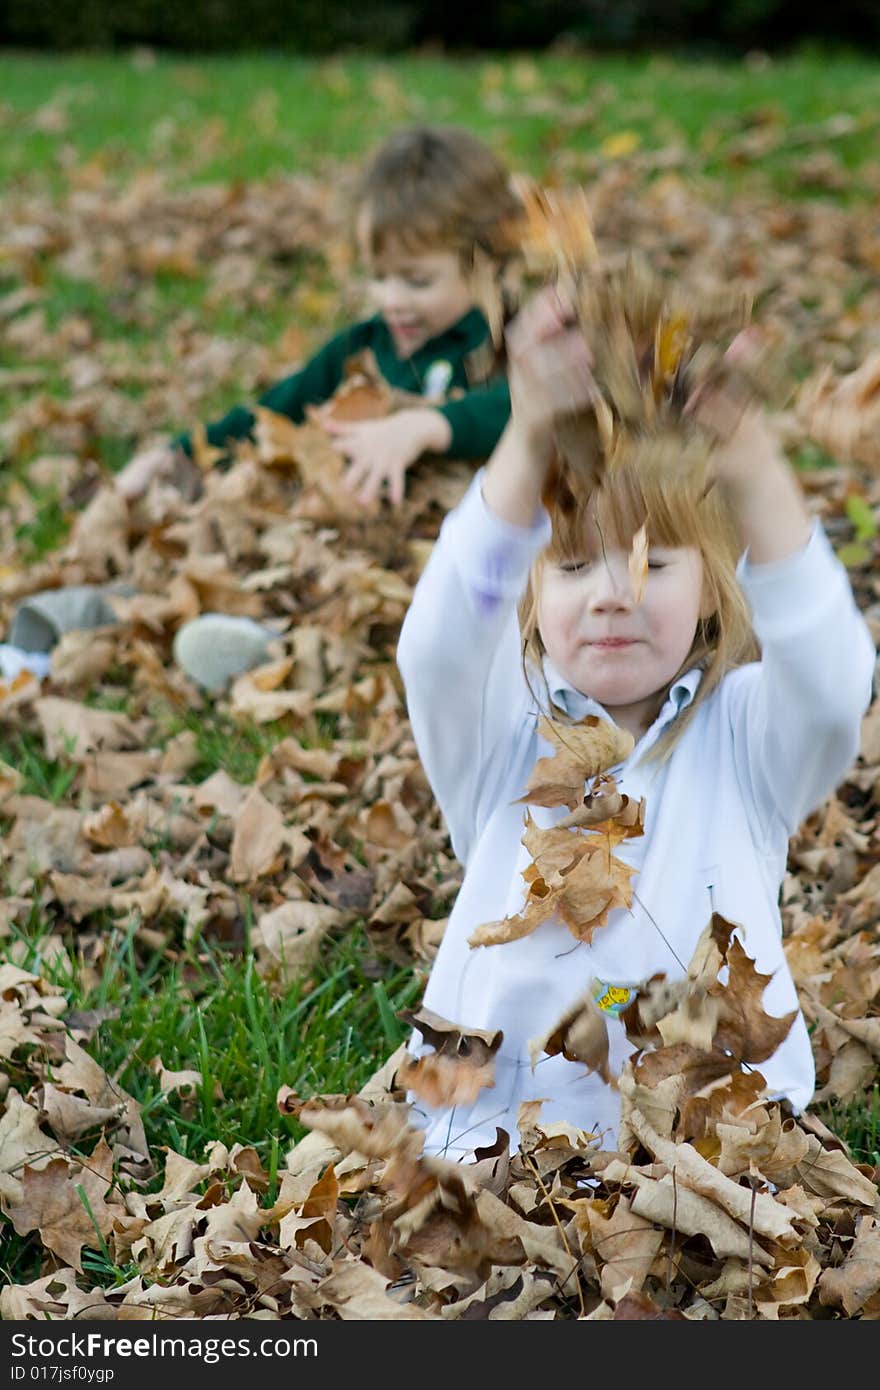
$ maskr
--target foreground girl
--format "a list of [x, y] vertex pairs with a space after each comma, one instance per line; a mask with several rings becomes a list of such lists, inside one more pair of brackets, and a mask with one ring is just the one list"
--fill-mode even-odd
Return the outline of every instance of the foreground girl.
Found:
[[[542, 507], [558, 415], [587, 406], [591, 385], [589, 350], [580, 332], [567, 326], [552, 291], [532, 302], [509, 336], [510, 423], [494, 453], [442, 529], [403, 626], [397, 655], [419, 752], [466, 873], [422, 1001], [426, 1008], [468, 1029], [504, 1030], [492, 1086], [471, 1105], [434, 1110], [417, 1101], [413, 1117], [427, 1128], [426, 1151], [462, 1158], [506, 1130], [515, 1150], [519, 1104], [543, 1098], [542, 1120], [563, 1120], [599, 1135], [604, 1148], [614, 1149], [619, 1115], [618, 1091], [579, 1063], [544, 1055], [533, 1070], [529, 1050], [586, 991], [606, 1002], [612, 1076], [633, 1050], [616, 1015], [635, 987], [657, 973], [680, 979], [713, 909], [735, 923], [758, 971], [772, 976], [762, 1000], [767, 1013], [780, 1016], [798, 1007], [783, 951], [778, 901], [790, 835], [839, 783], [858, 750], [861, 718], [869, 703], [875, 651], [842, 566], [805, 504], [798, 482], [763, 416], [751, 411], [732, 420], [722, 398], [702, 405], [723, 438], [712, 459], [713, 486], [685, 478], [659, 485], [624, 465], [611, 471], [571, 522]], [[645, 801], [644, 835], [621, 842], [614, 853], [635, 870], [631, 908], [615, 908], [586, 944], [553, 916], [521, 939], [474, 947], [467, 941], [480, 925], [520, 913], [530, 855], [522, 841], [527, 809], [540, 827], [554, 824], [566, 810], [519, 804], [537, 759], [554, 753], [536, 729], [542, 712], [565, 725], [592, 713], [632, 733], [636, 746], [613, 772], [620, 792]], [[760, 1068], [771, 1094], [800, 1110], [812, 1099], [815, 1065], [800, 1011], [784, 1041]], [[644, 593], [637, 597], [629, 563], [633, 536], [647, 520], [649, 547]], [[410, 1050], [428, 1051], [417, 1032]]]

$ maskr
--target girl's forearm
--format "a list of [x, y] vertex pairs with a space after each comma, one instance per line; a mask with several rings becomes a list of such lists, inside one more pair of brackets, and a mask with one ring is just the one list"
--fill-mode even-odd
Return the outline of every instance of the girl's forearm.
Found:
[[485, 468], [482, 485], [484, 502], [498, 518], [514, 526], [531, 527], [534, 523], [540, 507], [548, 460], [518, 431], [514, 422], [509, 422]]
[[730, 506], [743, 549], [748, 549], [750, 563], [767, 564], [783, 560], [805, 546], [812, 530], [812, 521], [800, 484], [780, 445], [763, 420], [755, 420], [743, 425], [734, 440], [723, 450], [716, 476]]

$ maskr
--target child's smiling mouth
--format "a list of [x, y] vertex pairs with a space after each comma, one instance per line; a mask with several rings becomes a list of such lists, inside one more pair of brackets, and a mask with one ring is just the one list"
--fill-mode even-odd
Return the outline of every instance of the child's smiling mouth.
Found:
[[402, 320], [388, 319], [388, 326], [391, 332], [400, 337], [411, 337], [419, 335], [423, 330], [423, 326], [420, 321], [414, 320]]

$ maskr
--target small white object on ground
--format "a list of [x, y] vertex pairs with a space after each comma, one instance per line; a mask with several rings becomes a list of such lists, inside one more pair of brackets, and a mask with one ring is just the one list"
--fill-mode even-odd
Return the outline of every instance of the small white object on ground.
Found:
[[278, 634], [247, 617], [216, 613], [206, 613], [184, 624], [175, 635], [173, 646], [174, 659], [184, 672], [200, 686], [214, 692], [221, 690], [231, 678], [264, 662], [269, 659], [269, 644]]
[[0, 672], [4, 681], [12, 681], [23, 671], [27, 671], [41, 680], [49, 675], [51, 663], [51, 653], [28, 651], [14, 645], [2, 643], [0, 647]]

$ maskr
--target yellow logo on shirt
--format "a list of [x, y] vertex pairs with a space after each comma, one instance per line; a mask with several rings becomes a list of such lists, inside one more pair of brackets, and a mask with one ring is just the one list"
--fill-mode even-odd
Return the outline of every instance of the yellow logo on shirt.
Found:
[[592, 996], [599, 1009], [610, 1016], [618, 1018], [636, 997], [638, 991], [633, 987], [622, 985], [615, 985], [599, 980], [593, 980], [591, 988]]

